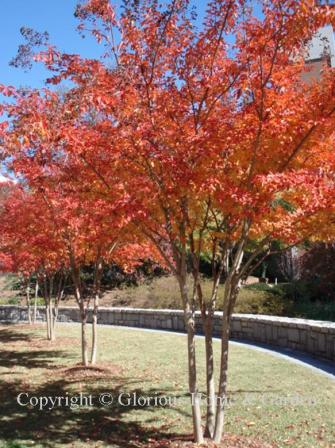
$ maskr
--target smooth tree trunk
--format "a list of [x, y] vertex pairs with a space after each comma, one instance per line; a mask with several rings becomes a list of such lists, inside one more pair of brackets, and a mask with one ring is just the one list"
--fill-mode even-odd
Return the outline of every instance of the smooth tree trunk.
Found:
[[48, 302], [49, 320], [49, 328], [50, 340], [53, 341], [56, 339], [55, 328], [54, 317], [54, 313], [53, 292], [54, 278], [55, 277], [51, 276], [48, 278], [47, 287], [47, 298]]
[[92, 366], [96, 363], [97, 353], [98, 340], [97, 327], [98, 314], [99, 300], [99, 295], [97, 292], [94, 297], [94, 305], [92, 319], [92, 341], [91, 362]]
[[92, 320], [92, 339], [91, 362], [92, 366], [96, 363], [98, 342], [98, 337], [97, 326], [98, 316], [99, 302], [101, 290], [101, 279], [103, 267], [103, 262], [99, 254], [95, 265], [94, 280], [94, 302]]
[[55, 341], [55, 330], [53, 322], [53, 308], [52, 295], [51, 297], [52, 291], [52, 282], [53, 284], [52, 278], [50, 278], [46, 275], [44, 275], [43, 278], [42, 288], [45, 305], [46, 324], [47, 330], [47, 339], [51, 341]]
[[224, 427], [225, 407], [227, 400], [227, 380], [228, 364], [229, 342], [231, 317], [238, 293], [240, 286], [240, 281], [232, 280], [229, 278], [226, 282], [222, 322], [221, 345], [220, 377], [217, 397], [216, 416], [214, 436], [213, 438], [216, 443], [220, 443], [223, 435]]
[[222, 324], [221, 347], [221, 357], [220, 374], [218, 394], [217, 401], [216, 418], [214, 436], [213, 438], [216, 443], [220, 443], [223, 435], [224, 423], [225, 410], [225, 406], [227, 398], [227, 378], [228, 360], [229, 338], [229, 317], [226, 312], [226, 314], [223, 318]]
[[53, 341], [56, 339], [55, 324], [55, 322], [54, 309], [52, 304], [50, 307], [50, 340]]
[[50, 340], [53, 341], [54, 341], [56, 337], [55, 333], [55, 329], [54, 312], [54, 306], [53, 304], [52, 297], [49, 297], [49, 305], [50, 323]]
[[200, 303], [202, 327], [205, 337], [205, 349], [206, 371], [206, 405], [207, 409], [206, 418], [206, 425], [204, 434], [206, 438], [212, 439], [214, 433], [215, 427], [216, 403], [215, 387], [214, 366], [213, 337], [213, 323], [217, 290], [216, 286], [217, 281], [215, 280], [211, 299], [208, 305], [204, 303], [201, 290], [199, 286]]
[[203, 433], [201, 421], [201, 396], [198, 390], [197, 381], [196, 355], [195, 338], [195, 319], [194, 312], [189, 302], [186, 283], [186, 273], [178, 278], [179, 283], [184, 307], [184, 314], [185, 326], [187, 333], [188, 368], [189, 378], [189, 392], [191, 396], [192, 417], [193, 421], [194, 439], [196, 443], [203, 443]]
[[87, 310], [83, 307], [81, 310], [81, 336], [82, 356], [82, 362], [84, 366], [88, 366], [88, 352], [87, 331]]
[[[215, 427], [213, 439], [215, 443], [220, 443], [222, 439], [224, 428], [225, 407], [227, 399], [227, 381], [228, 361], [229, 341], [231, 317], [234, 307], [240, 286], [241, 278], [240, 268], [244, 254], [244, 247], [246, 240], [245, 233], [238, 246], [231, 266], [225, 282], [224, 299], [222, 321], [221, 348], [220, 374], [217, 398]], [[244, 228], [243, 232], [247, 231], [247, 224]]]
[[213, 334], [214, 316], [219, 284], [223, 268], [223, 263], [219, 263], [218, 267], [214, 272], [214, 264], [213, 267], [213, 286], [210, 300], [208, 304], [205, 303], [203, 299], [202, 289], [199, 281], [199, 264], [196, 265], [197, 270], [194, 276], [195, 280], [198, 284], [197, 288], [197, 292], [201, 314], [202, 326], [205, 337], [206, 369], [206, 386], [207, 398], [206, 402], [207, 408], [206, 418], [205, 437], [211, 439], [213, 438], [215, 429], [216, 407], [215, 381], [214, 370]]
[[[187, 198], [185, 196], [180, 202], [182, 218], [179, 222], [178, 227], [178, 236], [177, 240], [172, 227], [171, 216], [171, 211], [168, 205], [161, 204], [162, 210], [165, 217], [166, 226], [166, 230], [170, 246], [173, 262], [171, 262], [170, 255], [166, 256], [162, 247], [160, 239], [155, 236], [148, 234], [149, 238], [152, 240], [167, 263], [171, 267], [178, 282], [183, 306], [185, 327], [187, 334], [188, 369], [189, 391], [191, 399], [192, 418], [193, 424], [194, 442], [201, 445], [204, 441], [204, 435], [202, 426], [201, 403], [201, 395], [198, 390], [197, 379], [196, 353], [195, 334], [195, 301], [197, 292], [194, 288], [192, 301], [190, 300], [187, 287], [187, 241], [190, 240], [186, 230], [189, 222]], [[195, 277], [195, 286], [197, 286], [197, 278]], [[196, 249], [193, 243], [193, 252]], [[190, 242], [194, 243], [192, 237]]]
[[206, 383], [207, 401], [206, 399], [207, 407], [206, 424], [205, 433], [205, 437], [212, 438], [214, 434], [215, 425], [216, 403], [215, 387], [214, 368], [213, 338], [213, 320], [211, 315], [201, 317], [203, 320], [203, 326], [205, 337], [206, 365]]
[[51, 328], [50, 318], [49, 305], [47, 301], [45, 303], [46, 324], [47, 332], [47, 339], [50, 340], [51, 338], [51, 333], [50, 326]]
[[52, 340], [52, 323], [50, 307], [50, 303], [48, 299], [46, 301], [46, 316], [47, 334], [47, 338], [48, 340]]
[[194, 438], [196, 443], [203, 443], [203, 434], [201, 422], [201, 396], [198, 390], [197, 383], [196, 357], [195, 346], [195, 321], [194, 316], [192, 311], [187, 309], [185, 312], [185, 322], [187, 330], [187, 339], [188, 357], [189, 379], [189, 391], [191, 395], [192, 412], [194, 433]]
[[45, 307], [45, 318], [46, 322], [47, 338], [49, 340], [51, 339], [50, 324], [51, 324], [50, 320], [49, 301], [48, 290], [47, 279], [45, 274], [44, 273], [42, 277], [41, 275], [41, 283], [40, 281]]
[[27, 279], [26, 286], [26, 295], [27, 313], [27, 319], [29, 324], [31, 325], [32, 323], [32, 314], [31, 305], [30, 286], [30, 279]]
[[52, 332], [55, 339], [56, 331], [56, 325], [58, 317], [58, 314], [59, 304], [63, 296], [64, 288], [64, 280], [62, 274], [59, 279], [58, 286], [55, 298], [54, 304], [52, 307], [52, 319], [51, 317]]
[[34, 303], [33, 318], [33, 322], [35, 325], [37, 318], [37, 301], [38, 297], [39, 285], [37, 278], [36, 281], [35, 288]]
[[213, 291], [211, 299], [208, 305], [204, 302], [202, 290], [199, 277], [199, 258], [194, 256], [193, 260], [194, 264], [193, 275], [194, 282], [193, 289], [193, 299], [194, 303], [198, 302], [201, 312], [201, 319], [203, 331], [205, 336], [206, 366], [206, 410], [207, 408], [206, 417], [206, 424], [204, 434], [205, 438], [212, 438], [214, 432], [215, 422], [216, 403], [215, 394], [214, 364], [213, 343], [213, 319], [215, 307], [217, 288], [215, 289], [216, 279], [213, 286]]
[[54, 337], [55, 339], [56, 329], [56, 325], [58, 317], [58, 304], [55, 304], [54, 308], [53, 306], [52, 323], [52, 329]]
[[86, 366], [88, 365], [88, 354], [87, 331], [87, 309], [83, 295], [82, 291], [82, 287], [80, 275], [80, 269], [77, 264], [74, 252], [72, 247], [69, 247], [69, 255], [71, 270], [71, 274], [73, 282], [74, 288], [75, 297], [78, 305], [81, 319], [81, 339], [82, 361], [83, 365]]

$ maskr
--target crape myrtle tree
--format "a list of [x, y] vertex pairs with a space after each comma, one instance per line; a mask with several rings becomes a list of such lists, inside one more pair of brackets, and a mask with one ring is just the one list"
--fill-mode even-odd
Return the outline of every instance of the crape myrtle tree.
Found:
[[[49, 81], [57, 84], [66, 78], [74, 83], [62, 104], [57, 126], [53, 126], [38, 113], [30, 114], [26, 131], [9, 146], [11, 157], [31, 145], [21, 140], [31, 135], [30, 128], [38, 131], [39, 138], [47, 135], [49, 148], [84, 168], [92, 180], [87, 186], [90, 195], [109, 201], [116, 180], [129, 208], [135, 210], [133, 220], [139, 232], [154, 245], [179, 282], [187, 332], [189, 382], [195, 440], [202, 443], [201, 403], [197, 380], [195, 341], [195, 308], [199, 305], [206, 341], [207, 388], [207, 413], [205, 435], [219, 442], [223, 434], [227, 378], [229, 334], [232, 314], [241, 282], [272, 250], [272, 241], [279, 241], [284, 248], [317, 235], [326, 223], [326, 212], [332, 206], [334, 157], [335, 79], [333, 70], [325, 63], [318, 82], [305, 80], [308, 69], [305, 65], [306, 46], [319, 27], [335, 21], [332, 8], [321, 8], [313, 1], [273, 0], [254, 2], [231, 0], [208, 1], [202, 25], [198, 25], [194, 9], [187, 0], [175, 0], [158, 4], [155, 0], [127, 1], [118, 15], [108, 0], [90, 0], [81, 4], [76, 11], [82, 31], [88, 29], [107, 47], [103, 61], [84, 60], [74, 55], [62, 55], [51, 47], [36, 57], [56, 73]], [[222, 322], [221, 357], [217, 395], [215, 391], [212, 339], [213, 321], [219, 282], [223, 275], [225, 279]], [[213, 287], [210, 297], [204, 297], [199, 267], [200, 254], [205, 251], [211, 253], [213, 270]], [[45, 157], [45, 148], [37, 144], [34, 157], [43, 165]], [[53, 105], [46, 101], [43, 110], [52, 110]], [[190, 275], [194, 284], [189, 291], [187, 279]], [[188, 254], [191, 259], [190, 270], [187, 265]], [[4, 125], [2, 134], [9, 132]]]
[[[30, 289], [29, 279], [34, 276], [40, 284], [45, 304], [47, 329], [47, 339], [53, 341], [56, 337], [55, 328], [58, 312], [58, 306], [63, 294], [64, 282], [64, 273], [67, 267], [64, 261], [64, 246], [56, 233], [47, 213], [44, 213], [44, 204], [42, 199], [18, 185], [11, 192], [7, 197], [1, 209], [1, 220], [0, 224], [1, 232], [1, 253], [10, 258], [11, 262], [6, 270], [18, 273], [25, 281], [27, 289]], [[32, 311], [30, 301], [30, 292], [27, 290], [27, 304], [28, 320], [31, 324]]]
[[[9, 156], [8, 166], [17, 177], [24, 180], [34, 194], [30, 197], [37, 202], [32, 206], [39, 208], [53, 233], [51, 241], [58, 241], [63, 246], [62, 260], [68, 268], [61, 271], [69, 274], [73, 283], [75, 299], [78, 305], [81, 321], [82, 361], [85, 366], [89, 364], [87, 329], [87, 323], [90, 306], [93, 300], [92, 346], [90, 360], [93, 365], [96, 361], [97, 345], [97, 325], [101, 278], [104, 263], [115, 263], [124, 269], [129, 271], [146, 259], [160, 258], [156, 251], [137, 231], [132, 222], [138, 212], [129, 200], [129, 196], [115, 174], [110, 173], [113, 192], [108, 194], [108, 202], [96, 178], [96, 171], [91, 169], [91, 162], [84, 156], [72, 155], [67, 149], [62, 132], [69, 119], [69, 107], [62, 94], [58, 94], [46, 89], [42, 91], [24, 89], [10, 92], [15, 96], [16, 101], [6, 105], [5, 111], [10, 118], [7, 131], [3, 136], [3, 154]], [[99, 143], [92, 130], [92, 111], [85, 111], [85, 122], [88, 135], [97, 149]], [[93, 265], [93, 288], [89, 288], [83, 281], [80, 270], [87, 265]], [[20, 214], [20, 206], [14, 206], [14, 211]], [[52, 289], [53, 277], [48, 290]], [[70, 114], [76, 119], [76, 113]]]
[[[131, 224], [127, 218], [126, 212], [119, 202], [113, 204], [96, 198], [90, 200], [85, 196], [74, 197], [64, 190], [59, 189], [55, 197], [55, 191], [49, 192], [44, 191], [44, 197], [48, 197], [46, 201], [66, 250], [74, 289], [75, 298], [79, 308], [81, 320], [82, 354], [82, 361], [85, 366], [89, 363], [88, 351], [87, 328], [88, 313], [93, 299], [92, 340], [90, 362], [95, 365], [97, 353], [97, 327], [99, 300], [101, 293], [101, 279], [104, 263], [114, 263], [126, 270], [131, 270], [144, 259], [148, 259], [152, 254], [147, 244], [140, 244], [140, 240], [131, 230]], [[88, 265], [93, 265], [93, 289], [91, 292], [84, 283], [81, 274], [82, 268]]]
[[[33, 275], [38, 279], [44, 297], [46, 309], [47, 335], [49, 340], [56, 340], [55, 327], [58, 314], [58, 307], [63, 295], [66, 277], [71, 276], [74, 288], [75, 297], [79, 307], [82, 325], [82, 360], [84, 365], [88, 365], [87, 319], [91, 298], [93, 302], [91, 364], [95, 364], [97, 353], [97, 326], [99, 299], [101, 294], [101, 277], [104, 262], [115, 263], [127, 271], [132, 271], [142, 260], [151, 258], [153, 253], [148, 244], [144, 244], [126, 228], [124, 218], [118, 221], [115, 214], [108, 207], [109, 203], [102, 203], [96, 200], [89, 202], [82, 199], [80, 203], [72, 196], [65, 196], [63, 192], [47, 191], [45, 185], [37, 192], [25, 191], [20, 185], [7, 197], [2, 207], [1, 220], [1, 240], [2, 266], [8, 270], [19, 273], [23, 278], [28, 279]], [[81, 275], [81, 268], [90, 264], [94, 266], [93, 287], [90, 291], [83, 282]], [[28, 300], [28, 321], [31, 314], [31, 308]]]
[[[25, 287], [27, 310], [27, 315], [28, 323], [31, 324], [36, 321], [35, 313], [36, 305], [36, 298], [35, 296], [34, 310], [32, 310], [31, 305], [31, 292], [30, 283], [31, 277], [29, 273], [22, 268], [24, 267], [22, 261], [18, 256], [18, 253], [15, 254], [6, 252], [1, 252], [0, 268], [2, 272], [19, 272], [19, 276], [24, 287]], [[0, 214], [4, 213], [4, 208], [7, 199], [9, 195], [11, 195], [16, 187], [12, 181], [8, 180], [0, 183]], [[2, 235], [2, 247], [4, 247], [5, 239], [5, 235]], [[27, 261], [26, 256], [23, 261]]]

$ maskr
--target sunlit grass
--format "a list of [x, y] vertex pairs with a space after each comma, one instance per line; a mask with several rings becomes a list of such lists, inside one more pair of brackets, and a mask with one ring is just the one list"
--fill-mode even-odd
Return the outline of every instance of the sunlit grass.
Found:
[[[0, 336], [2, 354], [0, 364], [1, 385], [0, 394], [1, 403], [0, 438], [4, 444], [15, 443], [19, 446], [110, 446], [121, 447], [124, 440], [132, 439], [141, 441], [153, 438], [166, 437], [170, 434], [187, 434], [191, 432], [190, 408], [187, 393], [187, 367], [185, 337], [173, 334], [164, 334], [99, 326], [99, 360], [101, 369], [87, 371], [73, 367], [80, 361], [79, 325], [65, 325], [58, 326], [58, 340], [54, 344], [44, 341], [45, 329], [41, 327], [31, 328], [24, 326], [1, 327]], [[255, 437], [271, 442], [276, 442], [278, 447], [292, 446], [299, 448], [331, 446], [331, 442], [335, 440], [334, 428], [335, 402], [335, 382], [302, 366], [250, 349], [232, 345], [230, 351], [229, 378], [229, 404], [226, 417], [226, 430], [233, 433]], [[68, 408], [56, 408], [51, 411], [40, 411], [19, 406], [15, 398], [19, 392], [27, 392], [32, 396], [60, 396], [92, 393], [96, 396], [102, 393], [112, 393], [115, 401], [120, 393], [135, 393], [141, 397], [167, 396], [177, 401], [177, 405], [170, 408], [151, 406], [145, 408], [130, 406], [99, 407], [98, 402], [92, 407], [72, 410]], [[200, 337], [197, 341], [198, 351], [199, 384], [204, 393], [204, 342]], [[215, 342], [216, 363], [219, 357], [219, 343]]]

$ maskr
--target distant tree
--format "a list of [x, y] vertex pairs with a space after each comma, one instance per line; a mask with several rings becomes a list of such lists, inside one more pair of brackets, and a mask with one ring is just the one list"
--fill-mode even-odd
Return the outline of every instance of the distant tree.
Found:
[[321, 301], [324, 300], [335, 299], [335, 271], [334, 267], [335, 253], [335, 243], [333, 242], [325, 243], [319, 242], [313, 244], [311, 248], [307, 251], [304, 254], [301, 258], [301, 279], [309, 284], [310, 292], [312, 299]]
[[44, 202], [40, 197], [29, 192], [20, 185], [17, 185], [6, 198], [1, 209], [0, 218], [0, 251], [12, 260], [8, 270], [18, 273], [21, 277], [25, 285], [27, 301], [28, 321], [31, 322], [32, 314], [30, 295], [31, 276], [35, 276], [38, 280], [44, 299], [45, 304], [47, 328], [47, 337], [50, 341], [56, 338], [55, 329], [59, 302], [62, 296], [63, 270], [67, 268], [64, 262], [64, 246], [58, 237], [51, 216], [46, 212]]
[[301, 263], [302, 250], [297, 247], [292, 247], [282, 252], [280, 255], [279, 267], [282, 275], [288, 282], [292, 282], [299, 279], [301, 275], [302, 268]]

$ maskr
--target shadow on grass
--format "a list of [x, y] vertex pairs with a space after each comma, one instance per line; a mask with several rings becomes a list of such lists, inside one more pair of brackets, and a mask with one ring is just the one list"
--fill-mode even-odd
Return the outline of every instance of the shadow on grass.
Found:
[[[50, 368], [53, 364], [52, 360], [58, 357], [67, 357], [67, 352], [63, 350], [54, 350], [51, 345], [45, 349], [37, 350], [34, 342], [39, 339], [28, 333], [20, 331], [19, 326], [18, 329], [5, 327], [6, 328], [0, 328], [0, 348], [1, 352], [0, 361], [0, 367], [11, 369], [18, 367], [23, 367], [28, 369], [41, 368]], [[27, 346], [33, 348], [33, 350], [29, 351], [24, 350]], [[43, 343], [47, 345], [47, 341], [42, 340]]]
[[[156, 427], [160, 411], [155, 404], [150, 402], [145, 407], [134, 402], [119, 404], [116, 399], [120, 394], [126, 393], [126, 399], [134, 394], [145, 400], [155, 397], [172, 396], [178, 399], [186, 395], [176, 395], [174, 391], [160, 391], [154, 388], [143, 387], [143, 383], [150, 381], [122, 376], [122, 369], [112, 365], [87, 368], [71, 364], [71, 352], [66, 350], [55, 350], [51, 348], [44, 350], [35, 348], [29, 351], [29, 346], [34, 347], [34, 336], [20, 331], [20, 328], [7, 329], [0, 330], [0, 342], [7, 350], [1, 350], [0, 367], [9, 369], [0, 381], [0, 439], [6, 441], [6, 447], [26, 447], [34, 441], [38, 445], [49, 448], [59, 445], [83, 446], [90, 445], [95, 446], [98, 441], [113, 447], [131, 448], [146, 447], [149, 440], [173, 440], [182, 438], [180, 434], [170, 432], [168, 423], [160, 428]], [[26, 404], [31, 397], [64, 397], [61, 403], [52, 409], [45, 408], [41, 410], [31, 405], [21, 406], [18, 402], [18, 396], [22, 392], [21, 401]], [[81, 392], [84, 397], [92, 396], [91, 403], [82, 398], [84, 406], [72, 408], [64, 401], [66, 397], [79, 397]], [[31, 370], [24, 373], [24, 380], [9, 377], [18, 365]], [[98, 397], [108, 393], [115, 399], [111, 406], [101, 404]], [[188, 413], [174, 407], [173, 414], [188, 415]], [[60, 358], [64, 361], [67, 357], [70, 361], [69, 365], [58, 364]], [[22, 340], [22, 345], [16, 343]], [[6, 383], [5, 378], [11, 380]], [[11, 348], [11, 343], [15, 343]]]
[[28, 342], [32, 340], [34, 340], [33, 339], [32, 335], [25, 332], [19, 331], [20, 330], [20, 326], [15, 324], [6, 324], [6, 325], [2, 327], [0, 325], [0, 343], [4, 344], [9, 343], [14, 343], [22, 341], [23, 342]]
[[0, 363], [0, 367], [5, 367], [10, 369], [16, 367], [24, 367], [29, 369], [38, 368], [50, 368], [54, 365], [50, 362], [50, 358], [55, 357], [64, 357], [64, 352], [62, 351], [41, 350], [30, 353], [26, 352], [17, 352], [1, 350]]
[[[180, 434], [172, 434], [166, 429], [150, 427], [157, 420], [154, 413], [158, 410], [154, 405], [140, 406], [135, 403], [121, 405], [117, 402], [110, 406], [104, 406], [99, 403], [99, 397], [109, 392], [114, 398], [127, 391], [127, 396], [136, 393], [138, 397], [148, 398], [163, 396], [156, 389], [143, 390], [139, 388], [133, 388], [136, 382], [129, 379], [113, 378], [118, 384], [112, 387], [97, 388], [89, 384], [85, 384], [84, 398], [91, 394], [93, 406], [87, 406], [87, 402], [83, 399], [85, 406], [72, 409], [64, 404], [51, 410], [47, 409], [40, 410], [31, 406], [20, 406], [17, 400], [18, 395], [23, 392], [29, 394], [20, 397], [24, 403], [28, 402], [29, 397], [72, 397], [80, 393], [69, 393], [69, 385], [72, 381], [60, 380], [49, 382], [37, 388], [30, 388], [27, 392], [18, 384], [10, 384], [0, 383], [1, 414], [0, 423], [0, 432], [2, 439], [6, 440], [8, 444], [15, 443], [25, 446], [25, 442], [33, 440], [45, 447], [53, 447], [57, 444], [86, 444], [102, 441], [114, 447], [137, 448], [141, 445], [145, 446], [149, 440], [173, 439], [180, 438]], [[143, 419], [143, 413], [149, 413], [145, 427], [136, 418], [136, 411], [140, 411]], [[105, 400], [109, 400], [108, 396], [104, 395]], [[173, 412], [179, 412], [175, 408]]]

